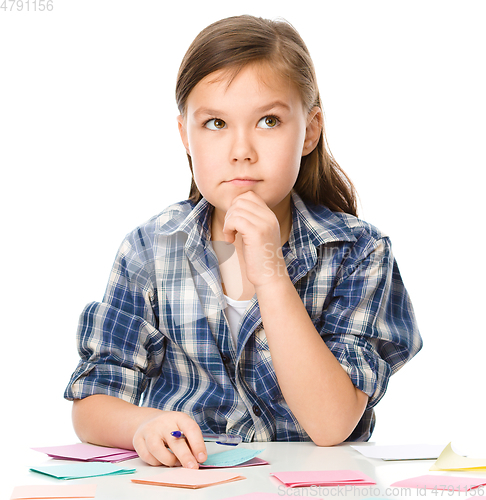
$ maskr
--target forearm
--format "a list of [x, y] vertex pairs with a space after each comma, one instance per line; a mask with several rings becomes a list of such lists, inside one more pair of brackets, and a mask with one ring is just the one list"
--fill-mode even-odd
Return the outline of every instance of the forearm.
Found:
[[137, 406], [118, 398], [106, 395], [94, 395], [83, 399], [74, 401], [72, 413], [73, 425], [76, 433], [81, 441], [101, 445], [129, 449], [133, 449], [133, 436], [140, 425], [145, 421], [162, 413], [162, 411], [152, 408]]
[[337, 444], [345, 440], [357, 425], [365, 409], [368, 397], [356, 388], [346, 372], [326, 345], [315, 328], [296, 290], [289, 279], [286, 277], [277, 283], [271, 283], [256, 289], [263, 323], [274, 367], [283, 396], [296, 418], [316, 444], [326, 446]]

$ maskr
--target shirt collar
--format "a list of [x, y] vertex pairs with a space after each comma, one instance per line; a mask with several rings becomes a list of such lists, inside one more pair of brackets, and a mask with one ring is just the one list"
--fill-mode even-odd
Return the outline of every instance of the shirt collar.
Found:
[[210, 226], [212, 207], [208, 202], [203, 198], [196, 204], [188, 200], [173, 205], [163, 212], [160, 217], [158, 223], [159, 223], [158, 234], [169, 235], [179, 232], [183, 232], [189, 234], [193, 231], [195, 226], [199, 226], [202, 231], [201, 236], [209, 237], [210, 233]]
[[[315, 247], [332, 242], [343, 241], [357, 241], [346, 221], [347, 215], [333, 212], [325, 206], [319, 206], [304, 202], [296, 192], [292, 191], [293, 217], [292, 229], [289, 238], [289, 245], [292, 250], [310, 245]], [[203, 197], [196, 205], [188, 200], [172, 206], [160, 216], [158, 234], [170, 235], [178, 232], [185, 232], [193, 241], [198, 237], [204, 240], [210, 240], [211, 217], [213, 206]]]
[[293, 224], [288, 243], [283, 246], [283, 253], [293, 284], [315, 266], [318, 258], [318, 248], [323, 245], [340, 241], [357, 241], [346, 221], [347, 215], [333, 212], [325, 206], [317, 206], [303, 201], [297, 193], [292, 192], [293, 214]]
[[292, 201], [294, 206], [293, 215], [293, 225], [289, 239], [289, 243], [291, 247], [296, 245], [303, 234], [306, 234], [309, 241], [316, 247], [328, 243], [339, 241], [356, 241], [356, 240], [346, 221], [347, 215], [333, 212], [325, 206], [319, 206], [304, 202], [297, 193], [292, 191]]

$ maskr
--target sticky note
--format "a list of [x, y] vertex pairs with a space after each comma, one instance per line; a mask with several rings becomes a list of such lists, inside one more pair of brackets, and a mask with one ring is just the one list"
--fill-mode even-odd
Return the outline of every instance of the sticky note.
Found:
[[430, 468], [431, 471], [449, 470], [455, 471], [480, 470], [486, 470], [486, 459], [469, 458], [457, 454], [453, 451], [451, 443], [449, 443], [442, 452], [434, 464]]
[[176, 487], [196, 489], [229, 482], [246, 479], [247, 478], [229, 471], [212, 469], [212, 470], [178, 468], [173, 469], [145, 478], [131, 479], [134, 483]]
[[356, 445], [350, 446], [363, 455], [369, 458], [376, 458], [389, 461], [410, 460], [432, 460], [437, 458], [445, 447], [442, 445], [413, 444], [409, 445], [398, 445], [376, 446]]
[[18, 486], [14, 488], [11, 498], [11, 500], [44, 499], [79, 498], [95, 498], [96, 484], [87, 484], [85, 485], [30, 485]]
[[486, 477], [479, 478], [446, 476], [436, 475], [424, 475], [392, 483], [394, 484], [390, 486], [406, 487], [419, 489], [423, 488], [427, 489], [455, 491], [467, 491], [482, 485], [486, 485]]
[[364, 485], [377, 484], [371, 478], [359, 471], [349, 470], [329, 470], [325, 471], [298, 471], [276, 472], [270, 474], [288, 487], [328, 486], [345, 485], [351, 484], [356, 485]]
[[[226, 451], [209, 455], [206, 461], [200, 465], [203, 467], [232, 467], [242, 465], [250, 461], [263, 451], [263, 449], [257, 450], [241, 448], [237, 448]], [[264, 464], [268, 464], [268, 462], [262, 461], [259, 463], [253, 463], [250, 465]]]
[[32, 448], [33, 450], [45, 453], [52, 458], [61, 459], [66, 459], [84, 461], [99, 461], [118, 462], [138, 457], [138, 455], [135, 451], [118, 448], [105, 447], [86, 443], [76, 443], [78, 444], [48, 447]]
[[30, 470], [36, 472], [65, 480], [99, 476], [108, 475], [129, 474], [134, 473], [136, 469], [121, 468], [110, 463], [94, 462], [87, 462], [83, 463], [79, 463], [56, 465], [39, 466], [30, 468]]

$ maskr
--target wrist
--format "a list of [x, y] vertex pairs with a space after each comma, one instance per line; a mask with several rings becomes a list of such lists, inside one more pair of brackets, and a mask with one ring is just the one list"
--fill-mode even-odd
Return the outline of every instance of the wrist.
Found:
[[254, 286], [256, 294], [259, 300], [267, 297], [275, 297], [292, 290], [295, 291], [295, 289], [285, 268], [285, 272], [274, 276], [270, 280], [266, 281]]

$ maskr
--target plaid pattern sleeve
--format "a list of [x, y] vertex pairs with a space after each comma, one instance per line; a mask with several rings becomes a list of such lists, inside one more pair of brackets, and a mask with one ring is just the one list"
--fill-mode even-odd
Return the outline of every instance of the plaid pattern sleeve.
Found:
[[306, 206], [298, 196], [293, 197], [297, 210], [294, 219], [294, 229], [285, 253], [289, 273], [316, 328], [325, 342], [348, 374], [354, 385], [370, 397], [363, 417], [347, 440], [362, 441], [370, 438], [375, 422], [374, 407], [384, 395], [390, 376], [398, 370], [421, 349], [422, 343], [411, 302], [400, 275], [388, 238], [373, 226], [355, 217], [346, 214], [334, 213], [324, 207]]
[[81, 315], [78, 328], [77, 339], [80, 361], [72, 377], [65, 394], [67, 399], [79, 399], [94, 394], [105, 394], [115, 396], [135, 404], [139, 403], [142, 395], [147, 386], [147, 380], [161, 365], [165, 348], [164, 341], [157, 329], [158, 318], [157, 293], [151, 281], [153, 266], [153, 256], [149, 256], [150, 246], [146, 247], [144, 238], [140, 230], [124, 241], [119, 250], [111, 272], [103, 302], [94, 302], [87, 305]]
[[328, 298], [329, 303], [321, 316], [321, 334], [327, 345], [347, 372], [354, 385], [369, 396], [367, 408], [360, 422], [348, 440], [363, 440], [370, 437], [374, 423], [374, 413], [372, 409], [384, 395], [390, 376], [398, 370], [422, 348], [422, 341], [417, 328], [411, 303], [400, 276], [397, 264], [393, 257], [389, 240], [385, 237], [378, 239], [370, 238], [369, 233], [362, 233], [343, 260], [336, 277], [336, 283], [332, 293]]
[[[236, 342], [231, 337], [225, 312], [226, 302], [222, 289], [218, 262], [210, 237], [211, 206], [203, 199], [195, 206], [187, 201], [173, 205], [129, 234], [119, 249], [102, 302], [88, 304], [81, 315], [77, 336], [80, 361], [65, 391], [66, 399], [81, 399], [93, 394], [108, 394], [136, 404], [187, 413], [197, 421], [203, 432], [239, 433], [245, 441], [310, 440], [284, 400], [275, 374], [256, 296], [252, 299], [241, 320]], [[289, 274], [317, 330], [357, 387], [369, 395], [368, 407], [349, 440], [365, 440], [370, 437], [374, 424], [374, 407], [385, 393], [389, 377], [420, 350], [422, 343], [415, 321], [412, 307], [392, 254], [389, 240], [372, 226], [354, 217], [332, 212], [326, 208], [307, 205], [293, 192], [292, 231], [283, 251]]]

